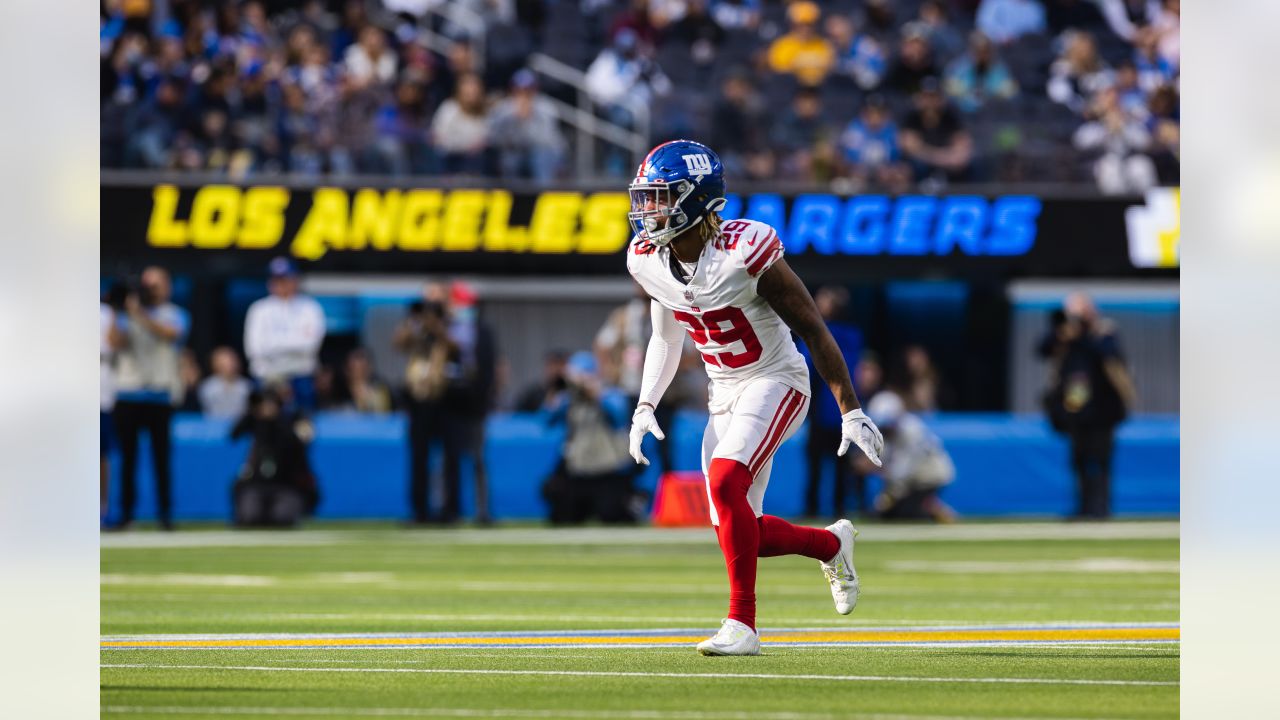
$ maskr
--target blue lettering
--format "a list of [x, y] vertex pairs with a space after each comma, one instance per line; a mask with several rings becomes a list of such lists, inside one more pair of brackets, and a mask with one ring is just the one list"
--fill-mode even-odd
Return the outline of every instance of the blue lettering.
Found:
[[718, 211], [721, 217], [725, 219], [738, 219], [742, 208], [742, 201], [740, 196], [736, 194], [726, 194], [725, 199], [725, 205]]
[[869, 195], [850, 198], [846, 204], [838, 243], [839, 253], [854, 255], [868, 255], [881, 253], [884, 249], [886, 231], [885, 222], [889, 212], [890, 201], [888, 197], [879, 195]]
[[1037, 220], [1042, 208], [1041, 200], [1033, 196], [1003, 196], [994, 201], [992, 226], [986, 249], [988, 255], [1024, 255], [1033, 247], [1037, 233]]
[[[785, 205], [780, 195], [769, 193], [753, 194], [749, 199], [747, 210], [745, 214], [746, 218], [767, 224], [775, 228], [781, 236], [784, 232], [786, 217]], [[785, 245], [787, 241], [787, 237], [781, 237]], [[791, 252], [791, 247], [786, 244], [786, 250]]]
[[833, 195], [806, 194], [798, 196], [793, 205], [789, 231], [784, 241], [787, 252], [800, 253], [810, 246], [819, 254], [830, 255], [834, 253], [834, 230], [839, 208], [839, 200]]
[[982, 236], [988, 213], [988, 205], [986, 200], [977, 196], [954, 196], [943, 200], [934, 238], [934, 251], [937, 255], [944, 256], [950, 254], [957, 245], [966, 255], [984, 255]]
[[929, 251], [929, 230], [937, 205], [936, 198], [925, 196], [903, 196], [898, 201], [891, 222], [892, 232], [888, 249], [891, 254], [914, 255], [923, 255]]

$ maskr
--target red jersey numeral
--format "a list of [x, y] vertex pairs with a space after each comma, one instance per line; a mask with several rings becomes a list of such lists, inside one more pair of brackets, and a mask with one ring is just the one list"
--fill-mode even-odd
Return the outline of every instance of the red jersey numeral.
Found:
[[735, 248], [742, 232], [750, 226], [749, 222], [744, 220], [735, 220], [728, 223], [721, 228], [721, 247], [725, 250], [731, 250]]
[[722, 346], [728, 346], [741, 341], [743, 352], [724, 351], [713, 354], [702, 353], [702, 357], [707, 364], [735, 369], [747, 366], [759, 360], [762, 354], [762, 345], [745, 315], [739, 308], [732, 306], [721, 308], [703, 313], [699, 316], [679, 311], [674, 311], [674, 317], [685, 326], [697, 346], [705, 346], [711, 341]]

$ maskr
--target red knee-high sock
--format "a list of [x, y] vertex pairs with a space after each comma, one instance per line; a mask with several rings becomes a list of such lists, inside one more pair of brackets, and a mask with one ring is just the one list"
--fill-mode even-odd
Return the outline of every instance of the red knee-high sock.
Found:
[[755, 629], [756, 596], [755, 585], [760, 534], [755, 515], [747, 499], [747, 492], [753, 481], [751, 473], [743, 463], [716, 457], [711, 462], [708, 475], [712, 501], [719, 519], [717, 535], [726, 563], [730, 585], [730, 599], [728, 617]]
[[759, 531], [759, 557], [768, 557], [784, 555], [800, 555], [825, 562], [832, 559], [840, 549], [840, 542], [836, 535], [825, 529], [797, 526], [775, 516], [764, 515], [758, 519]]

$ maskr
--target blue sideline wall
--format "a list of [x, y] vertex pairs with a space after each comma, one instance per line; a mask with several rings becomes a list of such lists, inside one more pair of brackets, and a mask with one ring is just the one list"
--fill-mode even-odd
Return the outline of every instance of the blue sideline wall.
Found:
[[[1075, 496], [1066, 440], [1052, 432], [1041, 417], [1000, 414], [943, 414], [928, 420], [956, 462], [957, 480], [943, 492], [946, 500], [964, 515], [1066, 515], [1074, 510]], [[317, 418], [317, 437], [311, 452], [323, 495], [318, 518], [405, 518], [408, 514], [406, 424], [401, 416], [369, 417], [328, 413]], [[486, 447], [493, 517], [500, 519], [538, 519], [547, 515], [539, 486], [557, 462], [562, 432], [551, 428], [537, 415], [500, 415], [489, 421]], [[1144, 416], [1129, 420], [1119, 429], [1113, 479], [1113, 510], [1122, 515], [1171, 515], [1179, 512], [1179, 429], [1177, 416]], [[231, 483], [248, 449], [248, 441], [228, 442], [229, 423], [180, 414], [174, 422], [173, 498], [176, 521], [229, 519]], [[766, 500], [766, 511], [783, 517], [801, 514], [807, 473], [803, 427], [777, 454]], [[701, 436], [706, 414], [681, 413], [668, 435], [678, 470], [699, 470]], [[149, 466], [149, 450], [144, 439], [141, 448], [137, 519], [155, 517], [154, 487]], [[118, 456], [113, 461], [111, 515], [118, 513], [120, 492]], [[469, 515], [472, 504], [469, 468], [464, 468], [463, 511]], [[656, 481], [656, 468], [649, 468], [637, 485], [652, 490]], [[829, 508], [831, 489], [825, 486], [822, 493], [823, 508]], [[649, 447], [645, 453], [653, 460], [657, 447]], [[439, 451], [433, 453], [433, 464], [439, 464]]]

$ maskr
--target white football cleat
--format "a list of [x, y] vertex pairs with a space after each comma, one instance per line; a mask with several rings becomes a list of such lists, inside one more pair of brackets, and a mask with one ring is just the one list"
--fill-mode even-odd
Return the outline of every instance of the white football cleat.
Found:
[[697, 649], [703, 656], [725, 656], [760, 655], [760, 642], [758, 634], [749, 627], [738, 621], [731, 619], [724, 619], [720, 629], [714, 636], [697, 644]]
[[830, 561], [819, 563], [830, 585], [837, 612], [842, 615], [848, 615], [856, 605], [859, 593], [859, 580], [853, 562], [853, 545], [858, 532], [847, 519], [842, 519], [825, 528], [836, 535], [840, 542], [840, 550]]

